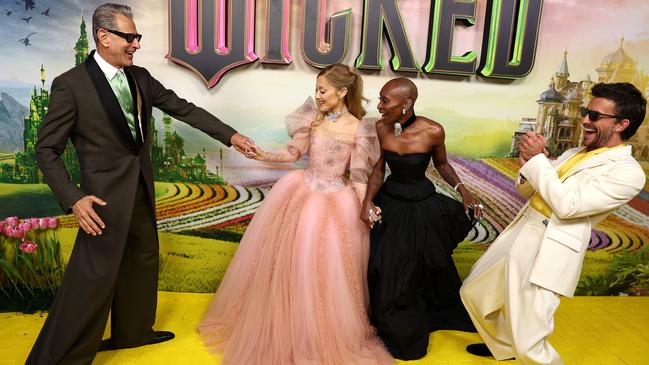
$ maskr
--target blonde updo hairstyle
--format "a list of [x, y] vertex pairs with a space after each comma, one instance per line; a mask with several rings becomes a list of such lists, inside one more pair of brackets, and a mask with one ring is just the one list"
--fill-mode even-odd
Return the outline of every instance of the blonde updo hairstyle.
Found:
[[[361, 77], [356, 71], [344, 64], [338, 63], [325, 67], [318, 75], [317, 77], [324, 76], [331, 85], [338, 89], [346, 88], [347, 92], [343, 99], [348, 111], [359, 120], [366, 114], [366, 112], [363, 106], [363, 101], [367, 101], [369, 100], [363, 97], [363, 82]], [[318, 120], [321, 120], [323, 116], [322, 114], [318, 116]]]

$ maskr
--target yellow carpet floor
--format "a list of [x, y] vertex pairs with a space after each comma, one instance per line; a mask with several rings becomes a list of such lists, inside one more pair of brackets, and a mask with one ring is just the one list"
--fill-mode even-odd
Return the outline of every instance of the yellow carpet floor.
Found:
[[[555, 332], [550, 339], [567, 364], [582, 365], [614, 365], [618, 364], [649, 365], [649, 297], [579, 297], [563, 299], [556, 316]], [[205, 350], [195, 329], [211, 299], [212, 294], [196, 294], [160, 292], [156, 328], [175, 332], [177, 337], [173, 341], [134, 349], [98, 353], [93, 365], [182, 364], [198, 365], [219, 364], [219, 358]], [[45, 318], [45, 314], [24, 315], [19, 313], [0, 313], [0, 364], [23, 364]], [[428, 355], [424, 358], [416, 361], [400, 362], [400, 364], [427, 365], [499, 364], [494, 360], [484, 359], [465, 353], [464, 348], [468, 344], [480, 341], [479, 335], [453, 331], [440, 331], [432, 334]], [[516, 362], [508, 361], [500, 364], [512, 364]]]

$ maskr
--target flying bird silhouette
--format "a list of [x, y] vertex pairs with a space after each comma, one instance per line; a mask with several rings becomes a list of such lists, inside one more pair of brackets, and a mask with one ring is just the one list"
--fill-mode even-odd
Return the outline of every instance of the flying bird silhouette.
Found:
[[29, 46], [31, 45], [29, 37], [37, 33], [38, 32], [33, 32], [29, 34], [24, 38], [20, 39], [19, 42], [23, 44], [25, 46]]
[[30, 17], [24, 18], [25, 17], [21, 18], [21, 19], [27, 22], [28, 24], [32, 17], [31, 15]]
[[33, 9], [35, 6], [35, 1], [33, 0], [24, 0], [25, 8], [27, 10]]
[[50, 13], [49, 13], [51, 9], [51, 7], [47, 9], [41, 13], [42, 15], [46, 16], [50, 16]]
[[7, 16], [10, 16], [13, 12], [13, 11], [5, 9], [4, 10]]

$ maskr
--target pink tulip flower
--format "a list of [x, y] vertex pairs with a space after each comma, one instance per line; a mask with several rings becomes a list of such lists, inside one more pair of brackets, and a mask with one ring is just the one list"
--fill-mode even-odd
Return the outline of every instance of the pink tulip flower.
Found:
[[32, 230], [32, 226], [31, 223], [27, 222], [23, 222], [25, 223], [20, 223], [18, 226], [20, 229], [26, 233]]
[[52, 229], [57, 227], [58, 225], [58, 219], [54, 217], [50, 217], [46, 218], [47, 227]]
[[32, 227], [32, 230], [36, 230], [40, 228], [39, 223], [39, 222], [38, 218], [30, 218], [29, 221]]
[[14, 216], [6, 218], [6, 223], [10, 226], [15, 226], [19, 224], [20, 221], [17, 216]]
[[16, 238], [24, 238], [26, 232], [25, 231], [22, 225], [20, 225], [15, 228], [12, 228], [13, 234], [12, 236]]
[[22, 252], [27, 253], [33, 253], [38, 247], [38, 245], [36, 243], [26, 240], [21, 243], [19, 247], [19, 248]]
[[38, 219], [38, 222], [40, 229], [45, 230], [43, 229], [47, 229], [48, 225], [47, 224], [47, 218], [42, 218]]

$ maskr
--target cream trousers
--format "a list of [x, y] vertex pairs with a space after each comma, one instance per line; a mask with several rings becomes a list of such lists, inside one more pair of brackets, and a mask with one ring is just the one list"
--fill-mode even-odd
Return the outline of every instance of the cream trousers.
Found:
[[560, 302], [560, 296], [554, 292], [530, 283], [529, 277], [534, 259], [539, 249], [545, 229], [543, 221], [547, 218], [531, 208], [527, 208], [525, 213], [517, 222], [494, 241], [482, 257], [475, 263], [469, 276], [465, 281], [460, 291], [461, 297], [477, 330], [496, 359], [502, 360], [515, 357], [520, 364], [564, 364], [559, 355], [547, 340], [554, 328], [554, 314]]

